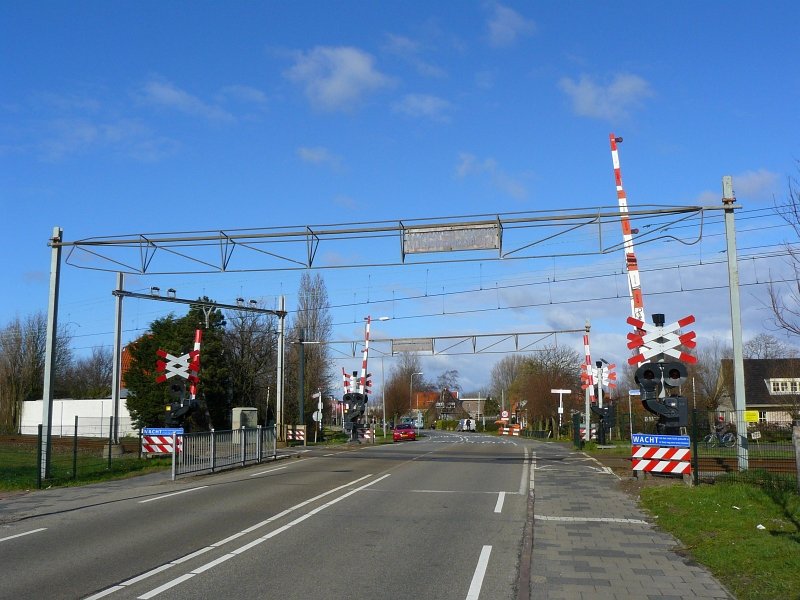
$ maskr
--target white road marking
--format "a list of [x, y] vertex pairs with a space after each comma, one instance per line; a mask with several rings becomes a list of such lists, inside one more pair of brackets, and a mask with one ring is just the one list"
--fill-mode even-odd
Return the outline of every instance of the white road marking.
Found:
[[34, 530], [10, 536], [4, 538], [0, 538], [0, 542], [6, 541], [8, 540], [25, 536], [42, 531], [44, 531], [48, 528], [39, 528]]
[[174, 580], [170, 581], [159, 587], [154, 589], [147, 593], [138, 597], [138, 599], [143, 600], [147, 600], [195, 576], [193, 573], [188, 573]]
[[470, 586], [466, 599], [467, 600], [478, 600], [492, 548], [490, 545], [484, 545], [481, 551], [478, 562]]
[[283, 526], [226, 554], [168, 582], [138, 597], [139, 600], [147, 600], [187, 580], [197, 574], [202, 573], [236, 556], [241, 554], [289, 529], [335, 504], [368, 487], [390, 476], [389, 473], [373, 481], [352, 490], [314, 509]]
[[201, 487], [192, 488], [171, 493], [160, 496], [139, 501], [139, 503], [146, 503], [154, 501], [163, 499], [169, 497], [186, 493], [206, 488], [207, 486], [199, 486]]
[[498, 495], [498, 499], [495, 506], [494, 511], [496, 513], [501, 513], [504, 502], [505, 496], [505, 492], [500, 491]]
[[254, 477], [262, 475], [287, 468], [286, 466], [283, 466], [279, 467], [260, 472], [248, 475], [250, 476], [248, 477]]
[[168, 563], [162, 565], [87, 598], [84, 600], [96, 600], [148, 578], [174, 566], [192, 559], [211, 550], [274, 521], [314, 501], [364, 480], [373, 474], [368, 474], [341, 486], [332, 489], [291, 507], [265, 520], [204, 548], [202, 548]]

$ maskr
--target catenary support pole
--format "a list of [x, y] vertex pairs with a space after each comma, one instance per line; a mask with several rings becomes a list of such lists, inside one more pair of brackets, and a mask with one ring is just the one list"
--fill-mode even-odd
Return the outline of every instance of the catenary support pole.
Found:
[[284, 367], [285, 351], [285, 296], [280, 296], [279, 309], [281, 316], [279, 318], [279, 326], [277, 346], [276, 401], [276, 432], [278, 439], [283, 440], [284, 422], [284, 383], [285, 371]]
[[722, 180], [724, 213], [729, 281], [732, 339], [734, 367], [734, 395], [738, 444], [738, 466], [740, 471], [748, 470], [749, 465], [747, 431], [744, 413], [746, 406], [740, 300], [739, 291], [739, 280], [736, 243], [734, 213], [734, 206], [735, 200], [731, 176], [724, 176]]
[[50, 280], [46, 339], [43, 390], [43, 412], [42, 419], [43, 433], [40, 439], [41, 453], [39, 468], [41, 478], [45, 479], [49, 477], [52, 419], [53, 388], [55, 372], [58, 306], [60, 278], [61, 244], [63, 237], [63, 230], [59, 227], [54, 227], [50, 241], [51, 254]]
[[[119, 426], [121, 383], [121, 368], [122, 356], [121, 347], [122, 331], [123, 297], [120, 295], [115, 295], [115, 323], [113, 343], [112, 388], [112, 398], [114, 422], [114, 429], [112, 439], [113, 443], [119, 444]], [[119, 292], [124, 290], [124, 274], [121, 272], [117, 272], [116, 288]]]

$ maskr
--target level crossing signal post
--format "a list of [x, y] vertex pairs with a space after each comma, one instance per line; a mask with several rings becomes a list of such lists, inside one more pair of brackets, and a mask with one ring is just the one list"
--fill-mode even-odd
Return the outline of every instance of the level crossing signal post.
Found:
[[629, 317], [628, 322], [638, 328], [637, 333], [628, 333], [628, 348], [639, 349], [639, 353], [629, 359], [630, 364], [643, 363], [636, 369], [635, 380], [640, 389], [641, 401], [644, 408], [658, 417], [657, 433], [668, 435], [679, 435], [688, 425], [688, 399], [680, 394], [680, 388], [687, 378], [687, 368], [684, 362], [695, 363], [697, 359], [677, 347], [681, 345], [691, 348], [696, 347], [694, 331], [681, 334], [676, 333], [678, 329], [695, 321], [693, 316], [686, 317], [665, 327], [663, 314], [653, 314], [654, 326], [647, 326], [641, 321]]

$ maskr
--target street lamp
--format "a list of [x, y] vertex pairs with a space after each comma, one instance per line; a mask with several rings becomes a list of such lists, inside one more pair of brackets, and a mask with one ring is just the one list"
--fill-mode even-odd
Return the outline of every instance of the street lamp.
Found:
[[[410, 387], [409, 408], [410, 412], [412, 411], [412, 407], [411, 405], [413, 401], [413, 377], [416, 375], [422, 375], [425, 373], [419, 372], [415, 372], [411, 374], [410, 379]], [[416, 414], [415, 416], [415, 423], [416, 421]]]

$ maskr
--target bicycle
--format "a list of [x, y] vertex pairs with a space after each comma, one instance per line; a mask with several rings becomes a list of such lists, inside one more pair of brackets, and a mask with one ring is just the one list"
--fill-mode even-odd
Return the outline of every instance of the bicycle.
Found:
[[718, 432], [711, 432], [703, 438], [703, 442], [708, 448], [712, 448], [716, 446], [731, 448], [736, 445], [736, 436], [731, 432], [720, 433]]

